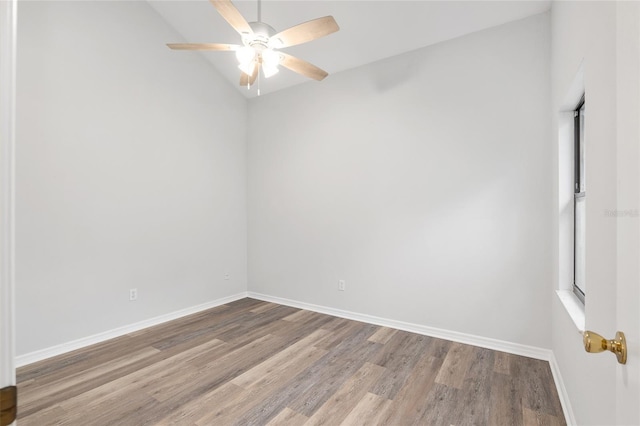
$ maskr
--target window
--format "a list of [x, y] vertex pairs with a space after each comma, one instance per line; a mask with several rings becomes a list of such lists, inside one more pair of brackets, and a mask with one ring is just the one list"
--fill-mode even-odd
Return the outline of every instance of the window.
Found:
[[580, 300], [584, 303], [586, 294], [585, 271], [585, 226], [586, 202], [585, 167], [585, 140], [584, 136], [585, 124], [585, 100], [584, 94], [574, 111], [574, 142], [575, 140], [574, 152], [575, 161], [574, 172], [574, 268], [573, 291]]

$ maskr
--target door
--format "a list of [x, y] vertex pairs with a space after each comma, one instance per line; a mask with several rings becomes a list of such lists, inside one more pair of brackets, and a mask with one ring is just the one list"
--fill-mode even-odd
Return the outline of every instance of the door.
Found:
[[[13, 239], [14, 219], [14, 179], [15, 115], [15, 67], [17, 12], [17, 0], [0, 0], [0, 388], [4, 388], [15, 384], [15, 371], [14, 358], [15, 354], [14, 323], [14, 301], [13, 297], [14, 283], [14, 243]], [[10, 409], [12, 399], [4, 391], [1, 402], [3, 422], [12, 416]]]
[[640, 171], [640, 4], [636, 2], [618, 2], [617, 7], [617, 138], [617, 261], [617, 280], [616, 321], [617, 329], [625, 333], [628, 347], [628, 359], [625, 365], [617, 365], [616, 374], [616, 424], [640, 424]]

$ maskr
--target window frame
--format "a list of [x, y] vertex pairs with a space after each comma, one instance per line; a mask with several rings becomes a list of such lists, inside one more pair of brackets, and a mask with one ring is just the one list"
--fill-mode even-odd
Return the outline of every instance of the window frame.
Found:
[[580, 100], [577, 104], [574, 110], [574, 206], [573, 225], [574, 229], [573, 254], [573, 278], [572, 289], [577, 298], [584, 304], [586, 295], [584, 290], [576, 283], [577, 264], [576, 260], [577, 226], [577, 205], [578, 199], [586, 199], [586, 188], [581, 192], [582, 182], [581, 176], [584, 168], [584, 136], [581, 132], [581, 123], [584, 119], [584, 114], [579, 113], [585, 107], [585, 94], [583, 94]]

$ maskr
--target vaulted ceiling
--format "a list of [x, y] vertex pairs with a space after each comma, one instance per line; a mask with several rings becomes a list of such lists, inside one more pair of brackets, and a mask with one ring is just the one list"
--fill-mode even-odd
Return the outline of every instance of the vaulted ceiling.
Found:
[[[550, 6], [551, 0], [521, 1], [359, 1], [324, 1], [308, 0], [286, 1], [264, 0], [262, 4], [262, 20], [279, 31], [306, 21], [332, 14], [340, 27], [340, 31], [323, 38], [305, 44], [284, 49], [288, 53], [301, 58], [316, 65], [332, 74], [464, 35], [547, 11]], [[210, 42], [240, 44], [240, 37], [218, 13], [208, 0], [189, 0], [168, 1], [147, 0], [151, 5], [183, 38], [164, 42]], [[175, 51], [176, 61], [183, 55], [202, 55], [247, 98], [257, 96], [255, 85], [250, 91], [238, 84], [240, 72], [233, 52], [193, 52]], [[260, 86], [262, 95], [309, 81], [305, 78], [281, 67], [281, 72], [268, 79], [261, 79]], [[233, 3], [249, 22], [257, 20], [257, 1], [241, 0]], [[312, 80], [309, 84], [323, 84]]]

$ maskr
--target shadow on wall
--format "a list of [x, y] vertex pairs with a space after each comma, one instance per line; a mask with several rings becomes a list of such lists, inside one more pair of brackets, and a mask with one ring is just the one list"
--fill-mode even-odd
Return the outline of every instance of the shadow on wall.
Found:
[[379, 93], [383, 93], [408, 83], [419, 77], [421, 69], [421, 60], [414, 55], [402, 55], [399, 57], [394, 57], [377, 63], [374, 69], [369, 74], [373, 80], [373, 85]]

